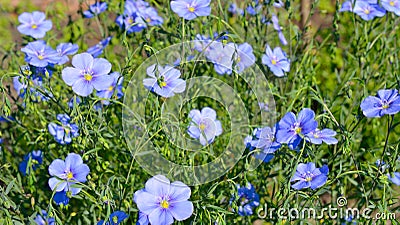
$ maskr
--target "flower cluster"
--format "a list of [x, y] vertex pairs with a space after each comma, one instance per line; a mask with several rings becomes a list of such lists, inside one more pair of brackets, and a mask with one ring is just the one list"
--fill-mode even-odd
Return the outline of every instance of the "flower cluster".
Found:
[[296, 149], [303, 139], [314, 144], [322, 144], [323, 141], [327, 144], [335, 144], [339, 141], [333, 136], [337, 135], [335, 131], [326, 128], [321, 130], [317, 128], [319, 124], [314, 120], [315, 114], [313, 110], [306, 108], [301, 110], [297, 117], [291, 112], [287, 113], [274, 127], [270, 127], [256, 128], [251, 136], [246, 137], [244, 141], [245, 146], [250, 150], [260, 149], [261, 151], [254, 154], [255, 157], [265, 162], [269, 162], [273, 158], [275, 151], [281, 147], [281, 144], [288, 144], [290, 149]]
[[290, 149], [296, 149], [300, 142], [304, 139], [314, 144], [321, 144], [323, 141], [327, 144], [335, 144], [339, 141], [335, 138], [336, 132], [329, 129], [325, 129], [319, 130], [317, 121], [315, 121], [315, 114], [313, 110], [306, 108], [299, 112], [297, 118], [294, 113], [290, 112], [285, 115], [278, 123], [278, 129], [276, 135], [277, 142], [282, 143], [288, 144]]
[[70, 123], [71, 118], [68, 115], [64, 114], [57, 114], [57, 120], [62, 124], [57, 124], [53, 122], [49, 123], [48, 128], [50, 134], [53, 135], [55, 140], [60, 144], [69, 144], [72, 142], [72, 138], [79, 136], [79, 130], [78, 126], [74, 123]]
[[25, 66], [21, 66], [21, 75], [13, 77], [13, 87], [20, 97], [25, 97], [26, 93], [28, 92], [31, 94], [30, 97], [34, 102], [42, 101], [46, 101], [52, 97], [52, 93], [47, 90], [43, 85], [43, 82], [47, 79], [51, 77], [52, 71], [42, 67], [36, 67], [27, 65]]
[[261, 151], [254, 154], [254, 156], [258, 159], [262, 160], [265, 162], [269, 162], [274, 156], [275, 151], [277, 151], [281, 146], [281, 144], [276, 141], [276, 134], [277, 126], [271, 127], [273, 128], [266, 126], [268, 127], [258, 128], [254, 129], [253, 134], [252, 136], [249, 136], [245, 138], [245, 143], [246, 147], [250, 150], [260, 149]]
[[[384, 0], [380, 1], [380, 6], [377, 0], [359, 0], [353, 1], [349, 0], [344, 2], [343, 2], [342, 6], [340, 10], [341, 12], [348, 11], [352, 12], [356, 14], [362, 18], [364, 20], [368, 21], [373, 19], [377, 17], [383, 17], [386, 13], [386, 11], [392, 12], [396, 14], [398, 16], [400, 16], [400, 1], [398, 0]], [[354, 6], [353, 4], [354, 1]]]
[[149, 5], [146, 1], [140, 0], [127, 0], [125, 2], [124, 11], [123, 15], [119, 15], [116, 19], [116, 23], [117, 23], [119, 27], [123, 29], [129, 34], [133, 32], [138, 32], [144, 29], [148, 26], [157, 26], [163, 24], [163, 18], [159, 16], [157, 10]]
[[36, 150], [38, 151], [34, 151], [30, 152], [24, 156], [23, 160], [19, 165], [19, 170], [24, 176], [28, 174], [33, 170], [34, 171], [42, 164], [43, 160], [43, 154], [41, 150]]
[[248, 216], [253, 214], [253, 209], [257, 207], [260, 203], [260, 198], [254, 187], [251, 183], [247, 183], [246, 186], [241, 186], [237, 184], [237, 197], [233, 196], [230, 200], [230, 204], [231, 206], [233, 202], [234, 203], [238, 206], [237, 213], [241, 216]]
[[188, 219], [193, 213], [193, 204], [189, 200], [191, 193], [191, 189], [185, 184], [179, 181], [176, 181], [172, 183], [163, 175], [157, 175], [146, 181], [145, 188], [135, 192], [134, 196], [134, 200], [140, 211], [139, 224], [161, 224], [172, 224], [174, 220], [181, 221]]
[[207, 37], [199, 35], [197, 35], [195, 42], [195, 49], [200, 52], [204, 52], [206, 58], [214, 64], [214, 68], [217, 73], [221, 75], [226, 74], [231, 74], [233, 70], [237, 71], [238, 73], [242, 73], [246, 69], [250, 67], [255, 63], [256, 59], [253, 53], [253, 49], [251, 45], [247, 43], [240, 44], [238, 45], [234, 43], [229, 43], [225, 45], [219, 40], [214, 41]]

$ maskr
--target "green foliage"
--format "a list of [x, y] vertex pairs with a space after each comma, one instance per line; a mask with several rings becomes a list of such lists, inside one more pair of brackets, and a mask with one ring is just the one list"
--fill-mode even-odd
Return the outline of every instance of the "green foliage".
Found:
[[[298, 112], [303, 108], [312, 108], [318, 115], [317, 119], [321, 127], [328, 127], [338, 132], [339, 143], [335, 145], [304, 145], [300, 151], [289, 150], [286, 146], [277, 151], [272, 162], [262, 164], [255, 170], [248, 170], [249, 151], [245, 152], [238, 164], [226, 174], [215, 181], [192, 188], [191, 200], [196, 208], [191, 218], [179, 224], [251, 224], [258, 219], [257, 211], [250, 217], [241, 217], [232, 211], [238, 207], [230, 204], [230, 198], [237, 193], [235, 184], [245, 185], [249, 181], [254, 185], [261, 198], [260, 207], [266, 204], [272, 208], [321, 208], [336, 204], [336, 197], [345, 196], [351, 205], [358, 208], [373, 207], [375, 213], [399, 212], [399, 191], [375, 165], [377, 158], [389, 163], [389, 174], [399, 169], [399, 116], [368, 119], [364, 117], [360, 108], [361, 101], [369, 95], [375, 95], [379, 89], [399, 89], [400, 18], [392, 14], [368, 22], [351, 13], [339, 13], [333, 1], [313, 1], [312, 14], [318, 14], [325, 24], [315, 28], [313, 23], [318, 21], [312, 16], [310, 29], [300, 27], [300, 6], [298, 2], [286, 1], [286, 8], [277, 10], [271, 5], [264, 6], [261, 14], [240, 16], [228, 13], [228, 1], [212, 1], [212, 15], [185, 22], [170, 10], [169, 1], [149, 1], [158, 11], [165, 21], [162, 26], [149, 28], [138, 33], [126, 34], [115, 23], [115, 16], [123, 11], [123, 1], [109, 1], [109, 10], [92, 19], [86, 19], [76, 12], [68, 11], [63, 1], [55, 2], [45, 6], [34, 5], [28, 1], [22, 1], [12, 8], [6, 0], [0, 0], [0, 9], [3, 14], [0, 19], [1, 100], [1, 114], [14, 117], [15, 121], [0, 123], [0, 136], [4, 140], [0, 152], [0, 224], [26, 224], [33, 221], [40, 209], [45, 209], [61, 224], [95, 224], [101, 219], [105, 219], [115, 210], [123, 210], [129, 214], [128, 225], [136, 222], [138, 210], [133, 200], [134, 192], [143, 188], [145, 183], [150, 177], [135, 161], [124, 137], [122, 122], [123, 99], [112, 99], [110, 105], [98, 110], [93, 109], [102, 99], [93, 95], [83, 99], [84, 103], [69, 109], [67, 103], [74, 94], [61, 78], [61, 71], [65, 66], [56, 66], [52, 78], [45, 81], [42, 88], [49, 90], [53, 96], [49, 101], [34, 101], [34, 95], [28, 91], [22, 99], [13, 89], [12, 78], [19, 75], [19, 66], [26, 64], [20, 48], [34, 39], [20, 35], [16, 29], [18, 24], [17, 15], [23, 12], [42, 9], [53, 22], [53, 29], [46, 34], [45, 40], [53, 47], [62, 42], [71, 42], [79, 45], [79, 52], [85, 52], [87, 48], [98, 43], [101, 39], [113, 35], [110, 45], [106, 47], [102, 56], [113, 64], [112, 70], [123, 74], [125, 88], [140, 64], [156, 52], [174, 44], [194, 39], [196, 34], [228, 36], [230, 42], [251, 44], [257, 59], [256, 63], [261, 67], [269, 81], [269, 86], [276, 103], [276, 116], [278, 120], [287, 112]], [[53, 193], [48, 187], [48, 167], [55, 158], [64, 159], [69, 152], [79, 153], [91, 171], [81, 193], [73, 198], [67, 206], [56, 206], [52, 200]], [[154, 143], [161, 148], [161, 153], [173, 162], [187, 165], [192, 163], [205, 164], [221, 154], [226, 142], [230, 138], [229, 131], [219, 138], [211, 148], [204, 152], [193, 154], [177, 149], [167, 139], [166, 135], [158, 131], [162, 126], [159, 120], [159, 106], [163, 100], [152, 95], [147, 106], [148, 123], [154, 133]], [[261, 15], [270, 18], [272, 13], [278, 13], [283, 32], [289, 43], [283, 47], [291, 61], [291, 71], [283, 78], [276, 77], [260, 62], [267, 43], [272, 47], [280, 45], [278, 36], [272, 26], [261, 23]], [[300, 162], [315, 162], [318, 167], [327, 164], [330, 170], [328, 183], [315, 191], [308, 190], [296, 191], [290, 188], [290, 179]], [[69, 145], [59, 145], [47, 130], [48, 123], [55, 121], [58, 113], [68, 113], [80, 129], [80, 135]], [[41, 149], [44, 153], [44, 162], [36, 171], [24, 177], [18, 170], [18, 165], [29, 151]], [[246, 93], [248, 87], [235, 75], [221, 77], [215, 73], [211, 64], [204, 64], [194, 71], [195, 77], [207, 73], [232, 85], [241, 93]], [[216, 102], [206, 98], [198, 98], [184, 106], [180, 119], [186, 120], [190, 109], [212, 105], [215, 109], [220, 107]], [[293, 220], [289, 224], [335, 224], [344, 220], [326, 218], [319, 220]], [[223, 127], [229, 127], [230, 121], [227, 110], [220, 110], [217, 117], [222, 119]], [[284, 223], [278, 217], [266, 219], [266, 223], [275, 224]], [[88, 5], [86, 1], [79, 1], [79, 9], [86, 9]], [[244, 100], [246, 105], [256, 104], [253, 97]], [[360, 218], [359, 224], [371, 224], [371, 220]], [[242, 1], [239, 6], [243, 8], [251, 1]], [[193, 65], [187, 65], [186, 71], [191, 71]], [[384, 225], [385, 219], [376, 222]], [[248, 127], [249, 134], [255, 127]], [[182, 77], [189, 78], [188, 72]]]

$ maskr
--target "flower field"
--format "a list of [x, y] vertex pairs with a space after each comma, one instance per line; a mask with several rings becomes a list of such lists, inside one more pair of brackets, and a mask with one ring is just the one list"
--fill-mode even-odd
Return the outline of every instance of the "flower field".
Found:
[[257, 225], [270, 224], [400, 224], [400, 114], [400, 0], [317, 0], [313, 1], [267, 0], [135, 0], [12, 1], [0, 0], [1, 17], [0, 68], [0, 224], [91, 224], [102, 225], [135, 224], [139, 225], [200, 224], [220, 225], [241, 224]]

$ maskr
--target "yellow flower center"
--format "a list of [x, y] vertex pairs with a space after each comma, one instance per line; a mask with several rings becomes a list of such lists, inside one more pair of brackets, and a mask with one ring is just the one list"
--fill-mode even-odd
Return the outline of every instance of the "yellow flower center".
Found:
[[271, 60], [271, 63], [274, 65], [278, 64], [277, 63], [277, 61], [275, 60]]
[[36, 24], [32, 24], [31, 27], [32, 29], [36, 29], [38, 26]]
[[189, 12], [193, 13], [195, 10], [195, 8], [191, 6], [188, 8]]
[[241, 57], [238, 56], [237, 58], [237, 62], [240, 62], [241, 61]]
[[201, 123], [199, 126], [200, 130], [203, 131], [205, 130], [206, 126], [204, 123]]
[[148, 18], [147, 17], [146, 22], [150, 23], [151, 22], [151, 18]]
[[369, 13], [370, 15], [370, 10], [369, 9], [365, 9], [364, 12], [364, 13], [368, 15]]
[[40, 55], [38, 55], [38, 59], [43, 60], [44, 58], [44, 56]]
[[384, 109], [390, 108], [389, 107], [389, 105], [387, 104], [385, 104], [381, 107]]
[[295, 127], [295, 132], [296, 134], [300, 134], [302, 130], [302, 128], [301, 127], [297, 127], [296, 129]]
[[72, 172], [68, 172], [66, 176], [68, 180], [73, 178], [73, 173]]
[[112, 86], [111, 85], [108, 89], [108, 91], [113, 91], [114, 87]]
[[134, 21], [132, 18], [128, 18], [128, 24], [132, 24]]
[[68, 134], [70, 133], [70, 129], [68, 128], [64, 128], [65, 133]]
[[167, 83], [165, 81], [161, 81], [163, 82], [160, 82], [160, 86], [161, 88], [167, 86]]
[[310, 182], [312, 179], [312, 178], [308, 176], [307, 178], [306, 176], [306, 181]]
[[117, 224], [118, 222], [118, 217], [117, 216], [113, 216], [112, 220], [113, 222], [113, 224]]
[[395, 5], [394, 1], [391, 1], [389, 2], [390, 6], [394, 6]]
[[33, 73], [29, 70], [23, 70], [23, 74], [27, 75], [31, 75]]
[[33, 159], [31, 161], [33, 165], [38, 164], [40, 163], [36, 160], [34, 159]]
[[92, 80], [92, 75], [86, 73], [85, 75], [84, 73], [84, 76], [85, 80], [90, 81]]
[[169, 208], [169, 204], [168, 201], [164, 200], [162, 201], [161, 201], [160, 205], [161, 207], [166, 209]]
[[314, 132], [314, 136], [313, 134], [314, 138], [319, 138], [320, 137], [319, 134], [315, 133]]

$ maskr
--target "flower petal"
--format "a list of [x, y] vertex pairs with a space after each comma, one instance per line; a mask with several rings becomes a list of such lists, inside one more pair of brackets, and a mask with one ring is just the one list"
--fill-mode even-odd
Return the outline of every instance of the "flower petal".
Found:
[[171, 205], [170, 210], [170, 212], [172, 215], [176, 220], [181, 221], [188, 219], [193, 213], [193, 203], [189, 201], [185, 201], [181, 202], [177, 202]]

